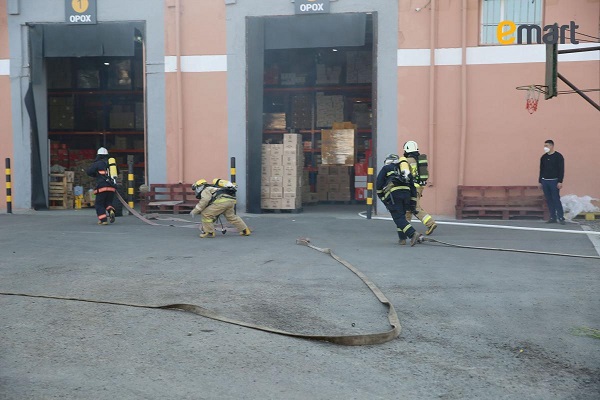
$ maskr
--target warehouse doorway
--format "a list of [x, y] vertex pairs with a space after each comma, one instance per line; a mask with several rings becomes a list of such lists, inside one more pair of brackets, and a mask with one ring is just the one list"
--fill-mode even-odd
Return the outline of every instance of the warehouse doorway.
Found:
[[374, 155], [376, 136], [375, 68], [376, 42], [374, 35], [375, 14], [358, 13], [286, 17], [248, 18], [248, 96], [253, 100], [248, 102], [248, 212], [269, 212], [273, 210], [304, 211], [317, 210], [324, 205], [329, 209], [351, 205], [366, 204], [367, 163]]
[[[35, 98], [39, 144], [39, 156], [42, 175], [49, 177], [45, 188], [49, 207], [57, 209], [72, 208], [76, 205], [93, 206], [94, 179], [87, 176], [85, 170], [95, 158], [98, 147], [106, 147], [111, 157], [116, 158], [120, 174], [119, 192], [124, 196], [127, 182], [128, 160], [134, 166], [135, 188], [145, 182], [146, 170], [144, 48], [144, 23], [121, 23], [104, 23], [92, 26], [77, 26], [61, 24], [39, 25], [33, 27], [32, 41], [41, 38], [42, 44], [32, 42], [32, 58], [38, 65], [32, 67], [33, 92], [39, 94]], [[37, 152], [31, 151], [34, 158]]]

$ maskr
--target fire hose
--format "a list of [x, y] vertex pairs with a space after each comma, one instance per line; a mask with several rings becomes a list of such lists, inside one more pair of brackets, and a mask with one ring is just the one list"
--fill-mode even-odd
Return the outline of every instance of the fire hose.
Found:
[[[297, 333], [233, 319], [225, 316], [201, 306], [192, 304], [178, 303], [163, 305], [152, 305], [106, 301], [68, 297], [1, 292], [0, 295], [50, 299], [113, 305], [148, 309], [175, 310], [190, 312], [207, 318], [235, 325], [271, 333], [292, 337], [311, 340], [323, 341], [341, 345], [351, 346], [381, 344], [392, 340], [400, 336], [401, 326], [397, 314], [392, 304], [375, 284], [364, 274], [351, 264], [335, 254], [328, 248], [320, 248], [311, 244], [309, 238], [300, 238], [296, 240], [296, 244], [306, 246], [312, 249], [329, 255], [356, 275], [388, 310], [388, 320], [391, 328], [383, 332], [347, 335], [314, 335]], [[153, 226], [178, 226], [158, 224], [148, 220], [127, 205], [121, 196], [117, 194], [119, 199], [127, 209], [131, 213], [146, 223]]]
[[[428, 242], [437, 243], [444, 246], [467, 249], [514, 252], [532, 254], [558, 256], [591, 259], [596, 259], [600, 260], [600, 256], [594, 256], [574, 254], [553, 252], [516, 249], [489, 247], [485, 247], [450, 243], [428, 237], [423, 237], [423, 242]], [[554, 230], [538, 228], [511, 227], [507, 226], [472, 224], [453, 223], [443, 222], [437, 222], [437, 224], [444, 224], [461, 225], [474, 226], [488, 228], [490, 227], [502, 229], [511, 229], [550, 232], [562, 233], [585, 234], [600, 234], [600, 232], [571, 231], [559, 230]], [[384, 220], [392, 220], [391, 218], [383, 217], [374, 217], [371, 219]], [[363, 218], [366, 218], [365, 212], [360, 212], [358, 215]]]

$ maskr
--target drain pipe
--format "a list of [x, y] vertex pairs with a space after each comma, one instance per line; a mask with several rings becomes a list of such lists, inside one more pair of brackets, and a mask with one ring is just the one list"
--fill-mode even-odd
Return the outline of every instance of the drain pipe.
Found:
[[178, 182], [183, 183], [183, 154], [184, 150], [183, 137], [183, 116], [182, 105], [183, 101], [182, 86], [181, 55], [181, 30], [180, 26], [181, 12], [181, 0], [176, 0], [175, 12], [176, 12], [175, 22], [176, 36], [176, 48], [177, 70], [176, 74], [177, 96], [177, 119], [178, 127], [177, 125], [178, 148]]
[[[428, 145], [429, 160], [434, 160], [436, 122], [435, 118], [436, 110], [435, 104], [436, 100], [436, 83], [435, 74], [436, 70], [435, 63], [435, 50], [437, 43], [436, 6], [437, 0], [431, 0], [430, 27], [430, 55], [429, 78], [429, 110], [428, 133]], [[429, 173], [428, 186], [434, 186], [434, 168], [435, 162], [428, 164], [428, 171]]]
[[466, 53], [467, 47], [466, 43], [467, 39], [467, 0], [462, 0], [462, 11], [461, 26], [462, 30], [461, 37], [462, 52], [461, 75], [461, 127], [460, 142], [459, 165], [458, 185], [464, 185], [464, 181], [466, 158], [466, 147], [467, 125], [467, 62], [467, 58]]

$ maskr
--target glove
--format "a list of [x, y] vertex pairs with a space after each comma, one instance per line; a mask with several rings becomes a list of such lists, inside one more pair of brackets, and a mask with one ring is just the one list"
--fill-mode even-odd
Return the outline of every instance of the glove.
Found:
[[202, 212], [197, 209], [198, 208], [194, 208], [190, 211], [190, 215], [193, 217], [195, 215], [197, 215], [201, 213]]
[[412, 200], [410, 202], [409, 209], [412, 213], [413, 212], [416, 210], [416, 201]]

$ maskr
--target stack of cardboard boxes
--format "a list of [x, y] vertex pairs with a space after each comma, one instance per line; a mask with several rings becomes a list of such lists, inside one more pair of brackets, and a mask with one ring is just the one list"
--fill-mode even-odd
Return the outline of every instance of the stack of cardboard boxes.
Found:
[[351, 167], [340, 165], [321, 165], [318, 167], [317, 186], [318, 201], [351, 201], [350, 177]]
[[372, 75], [373, 71], [372, 64], [373, 53], [368, 51], [350, 51], [346, 53], [347, 62], [346, 67], [346, 83], [372, 83]]
[[291, 109], [291, 127], [295, 129], [309, 129], [312, 127], [313, 117], [312, 96], [310, 95], [302, 94], [293, 96], [292, 100]]
[[316, 64], [316, 84], [339, 84], [342, 68], [341, 66], [329, 66], [325, 64]]
[[266, 209], [300, 209], [302, 202], [302, 182], [304, 161], [301, 135], [297, 134], [283, 134], [283, 144], [263, 144], [262, 149], [261, 204], [261, 208]]
[[318, 127], [331, 127], [335, 121], [344, 121], [344, 96], [340, 95], [326, 95], [322, 92], [317, 92], [316, 97], [317, 118], [316, 125]]

